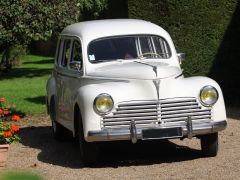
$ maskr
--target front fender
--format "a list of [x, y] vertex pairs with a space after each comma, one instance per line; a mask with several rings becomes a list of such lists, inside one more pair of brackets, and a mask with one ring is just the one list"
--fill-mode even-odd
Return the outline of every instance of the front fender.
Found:
[[56, 81], [55, 77], [52, 76], [48, 79], [46, 87], [47, 95], [47, 104], [49, 104], [52, 96], [56, 96]]
[[125, 81], [120, 80], [116, 81], [103, 82], [101, 83], [97, 82], [92, 82], [80, 87], [77, 92], [75, 103], [79, 105], [81, 112], [85, 137], [87, 137], [87, 132], [90, 130], [100, 130], [101, 128], [100, 124], [101, 116], [97, 114], [94, 110], [93, 105], [94, 100], [98, 95], [102, 93], [106, 93], [112, 96], [114, 102], [114, 106], [113, 111], [119, 102], [135, 100], [147, 100], [151, 99], [152, 100], [157, 98], [157, 94], [154, 88], [152, 81], [146, 80], [145, 81], [141, 80], [130, 80], [132, 81], [124, 80]]
[[179, 79], [165, 80], [160, 84], [160, 88], [159, 92], [160, 96], [161, 99], [179, 97], [193, 97], [197, 98], [199, 102], [201, 102], [199, 98], [200, 92], [201, 89], [205, 86], [210, 85], [216, 88], [218, 92], [219, 96], [218, 100], [214, 106], [212, 106], [212, 114], [213, 120], [218, 121], [225, 120], [226, 118], [226, 114], [224, 100], [222, 91], [220, 87], [216, 81], [207, 77], [196, 76], [196, 77], [183, 78]]

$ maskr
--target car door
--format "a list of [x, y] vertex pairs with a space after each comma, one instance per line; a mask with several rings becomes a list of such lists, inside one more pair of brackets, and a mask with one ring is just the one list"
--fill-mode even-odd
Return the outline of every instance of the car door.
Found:
[[67, 90], [66, 91], [67, 86], [66, 82], [68, 78], [67, 79], [68, 73], [68, 61], [69, 63], [71, 57], [72, 39], [69, 37], [61, 37], [60, 44], [61, 42], [60, 48], [61, 46], [61, 52], [58, 58], [57, 79], [56, 77], [57, 85], [57, 110], [57, 118], [59, 122], [60, 123], [64, 126], [69, 129], [70, 123], [70, 121], [68, 117], [69, 115], [69, 107], [68, 102], [66, 96], [68, 95], [66, 94]]
[[58, 77], [58, 82], [60, 85], [59, 89], [58, 87], [59, 93], [59, 99], [58, 103], [59, 109], [59, 121], [67, 128], [71, 130], [73, 129], [73, 124], [74, 114], [73, 109], [75, 101], [77, 90], [81, 85], [81, 77], [83, 73], [82, 68], [82, 47], [80, 39], [73, 37], [71, 38], [67, 37], [69, 38], [64, 38], [63, 44], [63, 48], [61, 66], [61, 72]]
[[76, 98], [78, 94], [78, 89], [79, 89], [81, 85], [81, 81], [83, 73], [83, 68], [82, 51], [82, 47], [80, 39], [76, 38], [75, 37], [72, 41], [71, 57], [68, 62], [68, 75], [64, 77], [66, 78], [64, 80], [65, 88], [63, 89], [64, 93], [64, 99], [66, 107], [65, 108], [67, 112], [68, 116], [67, 118], [68, 118], [70, 129], [72, 129], [73, 131], [74, 125], [73, 121], [74, 119], [74, 105]]

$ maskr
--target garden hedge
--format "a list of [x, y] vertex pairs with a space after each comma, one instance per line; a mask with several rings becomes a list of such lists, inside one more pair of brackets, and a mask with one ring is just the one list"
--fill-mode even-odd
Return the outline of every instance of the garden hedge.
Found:
[[231, 103], [239, 103], [240, 97], [240, 37], [240, 5], [238, 0], [233, 0], [229, 1], [223, 0], [195, 0], [191, 1], [187, 0], [128, 0], [129, 18], [136, 18], [148, 20], [161, 26], [169, 32], [176, 46], [177, 52], [184, 52], [187, 54], [187, 58], [183, 65], [185, 76], [191, 76], [200, 75], [209, 76], [216, 80], [221, 86], [223, 90], [226, 102]]

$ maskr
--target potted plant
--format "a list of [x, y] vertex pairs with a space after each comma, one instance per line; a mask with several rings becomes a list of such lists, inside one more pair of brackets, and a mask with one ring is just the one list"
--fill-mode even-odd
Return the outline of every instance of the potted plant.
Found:
[[3, 98], [0, 98], [0, 168], [4, 167], [6, 162], [9, 145], [10, 144], [16, 142], [18, 142], [20, 139], [18, 135], [19, 130], [19, 126], [17, 125], [20, 121], [20, 117], [16, 114], [16, 106], [14, 105], [6, 105], [5, 98], [1, 97]]

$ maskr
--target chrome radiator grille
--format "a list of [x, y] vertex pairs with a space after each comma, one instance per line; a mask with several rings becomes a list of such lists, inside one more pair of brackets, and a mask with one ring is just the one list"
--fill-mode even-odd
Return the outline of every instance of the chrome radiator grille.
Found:
[[126, 102], [120, 103], [116, 109], [112, 114], [104, 116], [102, 119], [102, 128], [120, 128], [129, 127], [131, 121], [134, 120], [136, 124], [136, 127], [155, 127], [161, 125], [174, 126], [185, 125], [187, 117], [191, 117], [193, 123], [207, 122], [211, 120], [211, 108], [204, 108], [199, 104], [195, 98], [179, 98], [175, 99], [167, 99], [156, 101], [136, 101]]

